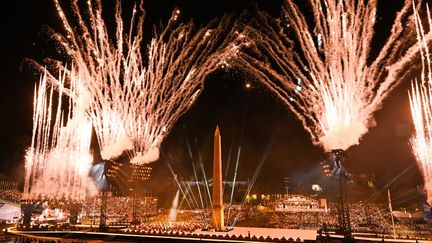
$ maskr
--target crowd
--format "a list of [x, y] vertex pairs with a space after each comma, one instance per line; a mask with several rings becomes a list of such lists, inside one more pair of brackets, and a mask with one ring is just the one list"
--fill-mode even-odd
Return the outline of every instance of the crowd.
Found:
[[[157, 199], [153, 197], [139, 197], [135, 198], [127, 197], [119, 197], [107, 196], [106, 209], [107, 223], [111, 225], [121, 224], [128, 223], [134, 220], [141, 222], [148, 221], [149, 217], [151, 217], [157, 214]], [[82, 218], [83, 223], [91, 224], [92, 223], [99, 223], [101, 208], [102, 201], [101, 197], [96, 197], [87, 200], [82, 204], [84, 204]]]
[[[157, 199], [153, 197], [117, 197], [108, 195], [106, 205], [107, 225], [128, 225], [128, 232], [155, 233], [192, 232], [198, 229], [209, 229], [211, 224], [211, 210], [187, 211], [180, 210], [175, 220], [168, 220], [168, 211], [160, 211], [157, 207]], [[254, 205], [250, 204], [226, 206], [224, 211], [225, 217], [225, 226], [247, 226], [279, 228], [324, 230], [333, 231], [338, 228], [338, 216], [337, 203], [329, 202], [327, 211], [281, 211], [275, 210], [276, 205]], [[391, 235], [393, 231], [390, 213], [387, 204], [377, 204], [357, 202], [349, 204], [350, 223], [352, 232], [356, 232]], [[409, 220], [401, 220], [395, 219], [395, 226], [398, 235], [403, 238], [407, 237], [426, 238], [432, 235], [432, 226], [427, 224], [419, 224]], [[100, 217], [102, 198], [98, 196], [79, 203], [79, 223], [98, 225]], [[0, 190], [0, 198], [7, 201], [19, 203], [21, 198], [21, 193], [15, 190]], [[62, 212], [69, 215], [71, 208], [70, 204], [64, 204], [60, 201], [49, 201], [50, 207], [57, 208], [61, 205], [70, 205]], [[263, 219], [257, 223], [256, 218]]]
[[332, 228], [337, 226], [337, 216], [332, 212], [327, 213], [315, 212], [311, 213], [305, 212], [276, 212], [272, 213], [265, 227], [281, 228], [300, 229], [319, 229], [325, 222], [328, 228]]
[[157, 221], [150, 222], [146, 222], [142, 223], [138, 226], [131, 226], [131, 230], [138, 230], [139, 232], [148, 233], [156, 232], [163, 233], [186, 232], [192, 233], [193, 232], [197, 229], [201, 229], [209, 226], [203, 221], [194, 221], [190, 220], [192, 221], [186, 221], [164, 222], [155, 222]]
[[3, 200], [15, 203], [19, 203], [20, 202], [22, 193], [16, 190], [0, 190], [0, 199], [4, 199]]
[[397, 237], [400, 238], [408, 238], [427, 239], [431, 239], [432, 233], [432, 226], [427, 224], [404, 223], [403, 223], [396, 222], [396, 227]]
[[[308, 229], [320, 229], [324, 224], [327, 230], [335, 230], [338, 226], [338, 215], [337, 204], [329, 203], [329, 212], [280, 212], [276, 211], [272, 213], [268, 221], [268, 227], [283, 228]], [[353, 232], [389, 233], [391, 226], [390, 211], [383, 205], [375, 204], [353, 203], [348, 204], [350, 218], [351, 228]]]
[[234, 204], [229, 207], [224, 208], [224, 217], [226, 224], [226, 225], [230, 226], [235, 225], [237, 222], [241, 222], [254, 217], [258, 214], [256, 208], [246, 204], [247, 205], [236, 205]]
[[382, 204], [376, 204], [354, 203], [349, 203], [351, 227], [354, 232], [366, 232], [384, 234], [390, 233], [392, 226], [391, 221], [391, 217], [389, 209], [386, 205]]
[[166, 213], [160, 214], [153, 219], [153, 221], [144, 221], [137, 225], [131, 225], [128, 230], [133, 232], [140, 233], [158, 233], [162, 234], [179, 233], [181, 232], [186, 233], [191, 233], [197, 229], [201, 229], [210, 228], [211, 222], [211, 210], [193, 210], [189, 211], [181, 210], [176, 215], [175, 219], [169, 219], [168, 214]]
[[[258, 205], [237, 205], [227, 206], [224, 211], [225, 217], [225, 225], [230, 226], [237, 225], [260, 218], [265, 220], [259, 224], [249, 226], [262, 227], [284, 228], [297, 229], [310, 229], [317, 230], [325, 228], [325, 230], [332, 231], [338, 229], [338, 212], [336, 203], [329, 203], [327, 212], [323, 211], [291, 211], [277, 211], [269, 207], [263, 209]], [[135, 202], [135, 206], [138, 213], [139, 224], [131, 224], [127, 230], [128, 232], [143, 233], [158, 233], [163, 234], [182, 233], [190, 233], [198, 229], [210, 229], [212, 215], [209, 209], [196, 211], [190, 210], [179, 210], [175, 220], [168, 220], [168, 211], [158, 213], [156, 209], [156, 205], [148, 202], [155, 202], [149, 198], [143, 203], [139, 200]], [[359, 203], [349, 203], [350, 224], [352, 232], [356, 232], [380, 234], [392, 234], [391, 216], [387, 205], [383, 204]], [[131, 222], [132, 208], [134, 204], [131, 198], [113, 197], [108, 200], [108, 206], [107, 210], [108, 222]], [[396, 221], [396, 229], [402, 236], [407, 235], [414, 236], [427, 235], [431, 235], [432, 229], [430, 225], [422, 225], [400, 221]], [[99, 198], [96, 202], [96, 208], [101, 207]], [[151, 221], [147, 216], [152, 215]]]
[[[267, 215], [263, 218], [267, 219], [263, 225], [254, 225], [257, 227], [265, 227], [320, 230], [335, 231], [338, 227], [338, 217], [337, 204], [330, 202], [328, 212], [319, 212], [315, 211], [307, 212], [284, 212], [272, 210], [260, 210], [258, 206], [254, 206], [246, 205], [244, 208], [239, 205], [235, 205], [230, 208], [225, 208], [225, 221], [227, 226], [231, 226], [233, 221], [239, 222], [251, 220], [258, 216]], [[126, 232], [158, 234], [168, 234], [191, 233], [198, 229], [207, 229], [211, 224], [211, 213], [208, 209], [197, 212], [178, 213], [176, 221], [170, 222], [166, 216], [159, 216], [150, 222], [144, 222], [139, 225], [131, 226]], [[391, 215], [385, 204], [370, 204], [360, 203], [349, 203], [350, 224], [352, 232], [371, 233], [377, 235], [392, 235]], [[431, 225], [409, 223], [396, 220], [396, 231], [400, 238], [430, 238], [432, 231]]]

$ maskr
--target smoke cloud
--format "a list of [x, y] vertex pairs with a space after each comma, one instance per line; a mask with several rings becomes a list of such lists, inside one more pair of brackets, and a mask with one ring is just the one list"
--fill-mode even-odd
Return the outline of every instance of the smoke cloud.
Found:
[[328, 130], [322, 129], [325, 131], [325, 135], [319, 138], [319, 139], [323, 146], [326, 151], [330, 151], [334, 149], [340, 149], [345, 150], [349, 148], [350, 146], [359, 144], [360, 139], [368, 130], [365, 124], [358, 121], [356, 122], [351, 122], [345, 126], [339, 126], [335, 129]]
[[109, 145], [102, 149], [101, 153], [102, 159], [106, 160], [110, 160], [118, 158], [124, 151], [133, 149], [133, 144], [131, 140], [125, 134], [118, 139], [116, 143]]
[[140, 165], [147, 164], [156, 161], [158, 158], [159, 160], [159, 149], [158, 147], [154, 147], [150, 149], [145, 153], [139, 152], [138, 152], [136, 156], [130, 161], [132, 163], [130, 164], [135, 164]]

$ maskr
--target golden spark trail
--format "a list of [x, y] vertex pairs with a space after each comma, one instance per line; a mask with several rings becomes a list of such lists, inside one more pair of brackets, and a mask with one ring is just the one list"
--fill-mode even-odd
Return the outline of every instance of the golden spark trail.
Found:
[[[427, 37], [427, 36], [419, 15], [417, 11], [415, 11], [415, 15], [418, 45], [420, 48], [420, 53], [422, 64], [421, 82], [414, 81], [409, 92], [409, 98], [413, 122], [415, 129], [415, 133], [410, 140], [410, 144], [417, 161], [418, 166], [423, 176], [424, 184], [424, 188], [426, 192], [428, 205], [432, 205], [432, 67], [430, 57], [429, 45], [431, 44]], [[427, 11], [429, 30], [432, 26], [432, 20], [429, 9], [427, 6]]]
[[[49, 90], [47, 82], [47, 76], [43, 75], [39, 83], [35, 88], [33, 122], [33, 133], [31, 146], [28, 150], [26, 156], [26, 171], [24, 191], [24, 198], [29, 199], [46, 198], [50, 199], [59, 198], [82, 200], [87, 196], [94, 194], [96, 191], [92, 181], [88, 174], [93, 158], [90, 152], [91, 130], [91, 122], [83, 109], [83, 104], [81, 99], [69, 99], [69, 107], [65, 110], [62, 109], [62, 89], [64, 82], [64, 76], [58, 79], [60, 85], [57, 97], [52, 85]], [[75, 93], [80, 92], [79, 84], [71, 83], [70, 90]]]
[[[122, 17], [122, 7], [120, 1], [116, 1], [115, 14], [115, 35], [110, 35], [102, 15], [101, 1], [86, 1], [86, 7], [82, 7], [77, 0], [71, 2], [71, 18], [66, 14], [58, 0], [53, 0], [66, 32], [65, 36], [52, 31], [52, 37], [71, 60], [73, 65], [71, 70], [65, 70], [70, 78], [78, 81], [85, 90], [87, 104], [86, 111], [90, 114], [100, 147], [102, 159], [115, 159], [126, 151], [134, 164], [142, 164], [154, 161], [159, 158], [159, 147], [179, 117], [192, 106], [203, 89], [204, 81], [207, 75], [218, 67], [228, 65], [231, 58], [237, 54], [242, 44], [238, 36], [230, 27], [233, 17], [227, 16], [212, 21], [199, 29], [191, 22], [180, 24], [178, 22], [180, 11], [175, 9], [165, 28], [155, 32], [148, 45], [146, 52], [142, 51], [144, 12], [142, 2], [133, 8], [128, 31], [125, 28]], [[58, 80], [52, 75], [48, 75], [52, 84], [58, 84]]]
[[411, 1], [405, 1], [403, 7], [396, 15], [394, 23], [386, 40], [377, 53], [370, 54], [376, 18], [377, 1], [333, 0], [308, 0], [314, 18], [307, 20], [302, 11], [292, 0], [286, 0], [283, 6], [283, 19], [274, 19], [264, 12], [257, 10], [257, 19], [244, 26], [246, 35], [254, 41], [254, 45], [242, 52], [238, 63], [259, 80], [287, 106], [300, 120], [315, 144], [323, 146], [326, 151], [337, 149], [345, 150], [356, 144], [374, 123], [373, 114], [380, 107], [383, 100], [405, 75], [403, 67], [414, 58], [419, 49], [408, 36], [414, 31], [414, 21], [410, 14]]

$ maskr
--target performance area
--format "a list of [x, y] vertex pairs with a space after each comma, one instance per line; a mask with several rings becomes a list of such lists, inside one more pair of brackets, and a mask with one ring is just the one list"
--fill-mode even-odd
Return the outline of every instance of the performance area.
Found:
[[[208, 241], [223, 239], [228, 242], [235, 240], [240, 242], [245, 241], [323, 241], [328, 238], [336, 240], [345, 236], [339, 230], [338, 204], [327, 200], [318, 200], [316, 195], [309, 196], [292, 194], [288, 195], [276, 195], [254, 200], [254, 194], [243, 205], [235, 204], [225, 207], [224, 214], [226, 229], [222, 231], [216, 231], [212, 226], [212, 209], [197, 209], [193, 210], [185, 208], [169, 209], [157, 208], [157, 198], [146, 196], [121, 196], [109, 193], [106, 197], [105, 226], [101, 227], [101, 211], [103, 199], [102, 195], [82, 202], [72, 203], [68, 201], [56, 200], [44, 200], [40, 202], [27, 202], [19, 199], [20, 194], [14, 190], [15, 205], [19, 205], [22, 209], [24, 218], [2, 218], [3, 227], [15, 225], [16, 229], [8, 229], [8, 237], [31, 237], [27, 234], [39, 236], [56, 237], [63, 240], [78, 237], [118, 240], [139, 237], [149, 240], [158, 238], [162, 242], [174, 237], [178, 240], [197, 239]], [[394, 210], [392, 215], [386, 203], [375, 203], [349, 202], [350, 224], [353, 238], [373, 241], [377, 239], [394, 240], [393, 236], [391, 214], [395, 220], [396, 239], [404, 240], [431, 240], [432, 225], [426, 221], [428, 219], [423, 211], [409, 212]], [[25, 226], [26, 215], [30, 215], [30, 226]], [[11, 197], [8, 197], [7, 205], [12, 205]], [[4, 196], [12, 194], [3, 191], [0, 195]]]

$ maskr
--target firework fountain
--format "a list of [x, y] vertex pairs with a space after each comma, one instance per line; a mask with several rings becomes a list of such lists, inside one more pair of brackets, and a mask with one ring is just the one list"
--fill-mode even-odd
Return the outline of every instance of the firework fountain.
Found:
[[[94, 194], [96, 190], [91, 179], [88, 174], [93, 158], [90, 152], [91, 130], [91, 122], [83, 109], [83, 96], [68, 100], [68, 107], [66, 110], [62, 109], [63, 104], [62, 99], [62, 89], [64, 82], [64, 75], [58, 79], [60, 84], [58, 96], [56, 96], [52, 85], [48, 90], [47, 77], [45, 74], [41, 79], [39, 83], [35, 88], [33, 122], [33, 133], [31, 146], [28, 150], [26, 156], [26, 172], [24, 194], [24, 198], [31, 199], [40, 197], [45, 198], [64, 198], [80, 200], [85, 198], [85, 196]], [[71, 83], [70, 90], [73, 94], [81, 93], [81, 87], [76, 83]]]
[[[427, 201], [429, 205], [432, 205], [432, 68], [429, 47], [430, 42], [427, 37], [418, 12], [416, 10], [415, 14], [418, 45], [421, 51], [420, 52], [422, 64], [421, 82], [413, 82], [409, 94], [409, 98], [413, 122], [415, 129], [415, 133], [410, 140], [412, 150], [417, 160], [418, 166], [423, 175], [424, 182], [424, 186], [427, 196]], [[430, 29], [432, 26], [432, 20], [429, 9], [427, 7], [427, 12], [429, 27]]]
[[[176, 121], [196, 100], [202, 90], [205, 77], [217, 68], [227, 66], [232, 56], [237, 54], [241, 45], [239, 35], [228, 30], [233, 17], [225, 16], [218, 20], [214, 20], [204, 27], [196, 28], [192, 22], [181, 24], [177, 23], [180, 13], [178, 9], [174, 10], [167, 26], [160, 31], [156, 31], [147, 48], [147, 53], [142, 53], [144, 11], [141, 3], [133, 8], [129, 29], [125, 30], [122, 18], [122, 9], [120, 1], [116, 1], [115, 14], [116, 31], [114, 39], [111, 37], [102, 17], [101, 1], [87, 1], [85, 11], [78, 1], [71, 1], [72, 18], [68, 18], [59, 1], [54, 0], [56, 7], [65, 29], [66, 35], [51, 31], [52, 36], [62, 50], [71, 60], [73, 65], [70, 70], [62, 69], [70, 77], [79, 81], [89, 95], [86, 111], [91, 115], [103, 159], [115, 159], [126, 151], [134, 164], [143, 164], [158, 160], [161, 143]], [[59, 80], [49, 73], [48, 78], [53, 84], [57, 84]], [[42, 65], [36, 64], [40, 69]]]
[[372, 54], [371, 47], [377, 10], [377, 1], [334, 0], [320, 1], [310, 0], [309, 3], [312, 10], [313, 18], [307, 20], [302, 11], [292, 0], [286, 0], [283, 6], [283, 19], [276, 20], [264, 12], [258, 11], [256, 19], [245, 27], [247, 37], [256, 40], [251, 48], [245, 50], [239, 63], [248, 71], [259, 80], [287, 106], [301, 121], [315, 144], [323, 146], [326, 151], [341, 149], [345, 150], [356, 144], [374, 122], [372, 114], [380, 107], [383, 100], [404, 76], [403, 68], [415, 55], [418, 49], [410, 38], [406, 38], [413, 30], [413, 19], [410, 14], [410, 1], [406, 1], [398, 13], [385, 43], [377, 54]]

